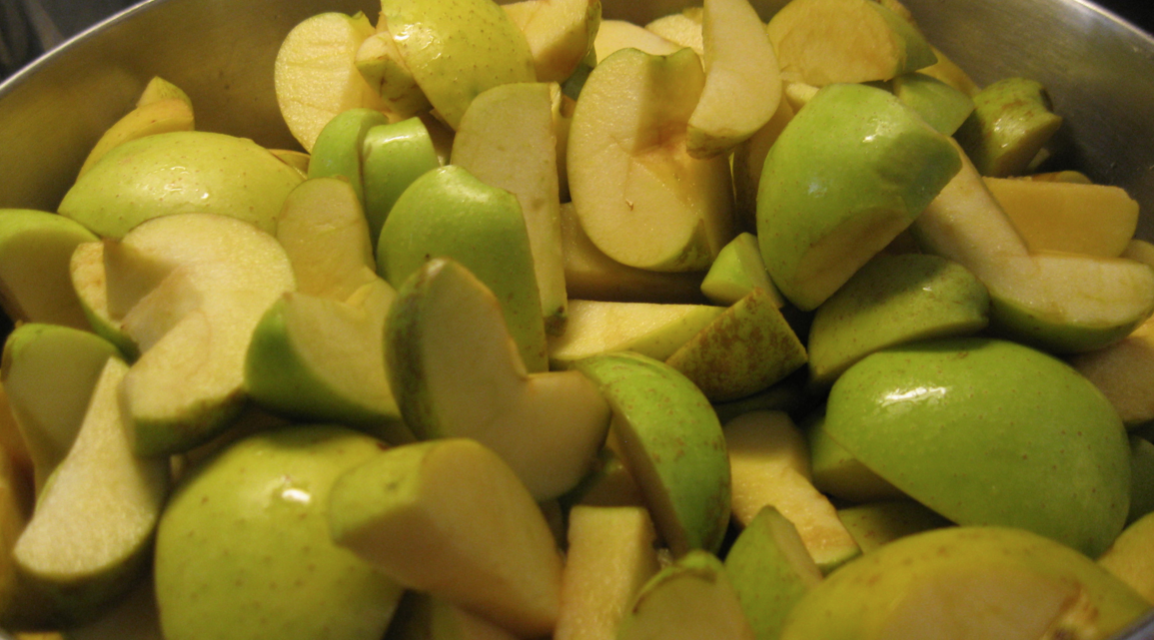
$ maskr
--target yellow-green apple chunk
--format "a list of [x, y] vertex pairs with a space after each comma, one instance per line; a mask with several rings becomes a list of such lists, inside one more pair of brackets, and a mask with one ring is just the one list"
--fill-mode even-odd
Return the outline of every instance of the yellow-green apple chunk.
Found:
[[909, 500], [893, 500], [895, 501], [877, 502], [839, 509], [838, 516], [859, 545], [864, 553], [868, 553], [900, 538], [930, 530], [952, 526], [949, 521], [919, 503]]
[[1026, 244], [1030, 252], [1056, 251], [1108, 257], [1121, 257], [1134, 235], [1139, 221], [1139, 204], [1120, 187], [1066, 182], [994, 178], [986, 178], [985, 183]]
[[70, 279], [81, 308], [93, 332], [115, 345], [128, 360], [135, 360], [139, 355], [139, 350], [134, 342], [124, 334], [119, 321], [112, 318], [108, 304], [106, 276], [104, 261], [104, 242], [94, 241], [77, 245], [70, 262]]
[[642, 587], [630, 609], [621, 622], [617, 636], [617, 640], [688, 640], [698, 638], [725, 638], [735, 640], [754, 640], [756, 636], [745, 614], [737, 592], [727, 576], [726, 568], [718, 558], [708, 551], [695, 549], [678, 559], [670, 566], [663, 569]]
[[810, 467], [814, 486], [821, 492], [847, 502], [856, 503], [903, 499], [907, 497], [904, 493], [866, 466], [829, 435], [824, 427], [825, 417], [824, 412], [808, 420], [805, 426], [810, 456]]
[[986, 285], [990, 295], [990, 325], [993, 331], [1058, 352], [1091, 351], [1122, 339], [1149, 317], [1154, 306], [1154, 274], [1148, 266], [1132, 260], [1071, 254], [1032, 254], [985, 184], [975, 166], [962, 154], [962, 168], [909, 228], [922, 248], [961, 264]]
[[715, 304], [726, 305], [733, 305], [757, 288], [762, 289], [773, 298], [778, 308], [784, 305], [784, 301], [771, 281], [760, 253], [756, 237], [752, 233], [742, 232], [722, 249], [701, 284], [702, 293]]
[[461, 167], [448, 165], [422, 175], [402, 194], [385, 222], [377, 247], [377, 271], [397, 289], [431, 258], [444, 257], [458, 262], [484, 283], [499, 300], [509, 333], [513, 336], [525, 366], [531, 372], [547, 370], [547, 343], [533, 256], [527, 226], [517, 198], [507, 191], [485, 184]]
[[519, 635], [535, 637], [553, 632], [560, 603], [562, 560], [543, 514], [519, 477], [498, 455], [473, 439], [449, 438], [405, 445], [385, 451], [343, 475], [334, 485], [329, 500], [329, 521], [333, 539], [409, 588], [427, 592], [483, 616]]
[[839, 378], [830, 393], [824, 429], [860, 461], [907, 494], [952, 521], [965, 525], [996, 525], [1020, 527], [1054, 539], [1094, 557], [1106, 549], [1126, 523], [1130, 491], [1130, 449], [1124, 428], [1115, 410], [1093, 385], [1068, 365], [1045, 353], [1011, 342], [979, 338], [962, 338], [924, 342], [877, 352], [858, 362]]
[[668, 56], [656, 56], [627, 48], [600, 62], [587, 79], [576, 106], [568, 140], [567, 165], [570, 192], [580, 224], [594, 245], [612, 259], [631, 266], [662, 271], [693, 271], [706, 269], [724, 245], [733, 237], [732, 188], [727, 157], [698, 160], [687, 154], [686, 129], [706, 82], [697, 54], [685, 49]]
[[864, 266], [816, 311], [810, 328], [808, 345], [811, 380], [816, 384], [828, 385], [854, 363], [874, 351], [904, 343], [933, 338], [969, 335], [984, 329], [988, 323], [989, 296], [985, 286], [961, 265], [935, 255], [919, 254], [879, 254]]
[[389, 627], [385, 640], [519, 640], [514, 634], [490, 621], [444, 599], [418, 591], [407, 591], [398, 606], [396, 615]]
[[508, 191], [517, 197], [526, 224], [547, 334], [557, 333], [564, 327], [567, 303], [562, 252], [557, 154], [557, 135], [554, 128], [553, 97], [561, 92], [558, 85], [541, 83], [502, 84], [478, 95], [465, 112], [458, 126], [452, 149], [451, 163], [463, 168], [485, 184]]
[[[652, 32], [677, 45], [693, 49], [703, 59], [705, 55], [703, 20], [704, 7], [687, 7], [681, 11], [666, 15], [645, 24], [645, 29]], [[761, 29], [764, 33], [764, 24]]]
[[765, 289], [755, 288], [678, 348], [665, 362], [687, 376], [713, 402], [729, 401], [748, 396], [772, 386], [806, 364], [807, 356], [805, 348], [778, 308], [777, 300]]
[[1031, 79], [1012, 77], [991, 84], [973, 96], [975, 111], [956, 133], [955, 137], [983, 176], [1003, 177], [1025, 173], [1044, 145], [1060, 129], [1063, 119], [1052, 112], [1048, 94], [1040, 83]]
[[822, 573], [809, 554], [794, 525], [772, 506], [764, 507], [738, 536], [725, 557], [726, 571], [757, 640], [774, 640], [779, 636], [786, 617], [798, 601], [822, 579]]
[[128, 433], [123, 426], [119, 400], [119, 386], [129, 367], [121, 359], [109, 358], [101, 372], [74, 443], [39, 495], [34, 514], [11, 551], [17, 566], [35, 586], [50, 594], [62, 618], [89, 619], [126, 591], [145, 568], [153, 535], [168, 493], [169, 462], [164, 457], [141, 458], [134, 455]]
[[63, 326], [31, 323], [20, 326], [7, 337], [4, 347], [0, 375], [12, 412], [29, 455], [34, 472], [37, 491], [41, 490], [50, 475], [67, 455], [75, 440], [95, 387], [107, 360], [122, 357], [111, 343], [91, 333]]
[[388, 27], [386, 20], [380, 19], [375, 33], [364, 40], [356, 51], [355, 62], [356, 68], [367, 83], [376, 90], [389, 110], [401, 118], [407, 118], [431, 109], [431, 105], [405, 61]]
[[396, 201], [412, 182], [425, 173], [439, 167], [440, 163], [430, 132], [420, 118], [414, 117], [402, 121], [369, 129], [363, 143], [364, 214], [368, 221], [370, 241], [375, 249], [383, 226]]
[[570, 77], [592, 49], [601, 21], [601, 0], [522, 0], [502, 5], [511, 19], [525, 35], [533, 59], [537, 82], [562, 82]]
[[100, 236], [119, 238], [145, 220], [178, 213], [213, 213], [238, 218], [271, 233], [275, 228], [274, 220], [290, 191], [302, 181], [298, 172], [252, 141], [218, 133], [190, 131], [155, 134], [128, 142], [111, 150], [100, 163], [78, 180], [65, 195], [59, 206], [60, 213], [79, 222]]
[[499, 84], [536, 81], [536, 77], [531, 52], [525, 36], [498, 4], [489, 0], [454, 0], [432, 3], [409, 0], [382, 0], [382, 15], [407, 67], [437, 113], [455, 130], [470, 101], [485, 90]]
[[364, 197], [362, 162], [364, 139], [371, 128], [389, 123], [389, 118], [381, 112], [367, 108], [353, 108], [337, 114], [327, 123], [318, 135], [311, 150], [307, 178], [341, 177], [350, 184], [358, 199], [363, 203]]
[[1002, 638], [1006, 640], [1031, 640], [1050, 637], [1109, 638], [1137, 620], [1151, 606], [1136, 593], [1081, 554], [1051, 540], [1019, 529], [992, 527], [952, 527], [903, 538], [865, 556], [825, 579], [798, 603], [780, 637], [784, 640], [859, 640], [953, 638]]
[[[142, 354], [126, 376], [121, 390], [126, 416], [139, 455], [179, 452], [205, 441], [235, 418], [244, 404], [244, 360], [254, 328], [270, 305], [295, 286], [291, 262], [276, 238], [238, 219], [215, 215], [194, 213], [156, 218], [134, 229], [120, 241], [108, 241], [105, 250], [110, 301], [118, 289], [141, 294], [123, 319], [124, 332], [140, 346]], [[168, 271], [161, 281], [150, 288], [146, 286], [154, 273]]]
[[562, 578], [560, 612], [553, 640], [610, 640], [616, 637], [618, 626], [643, 585], [659, 571], [659, 559], [655, 548], [656, 534], [648, 512], [642, 506], [595, 506], [577, 505], [569, 512], [566, 563]]
[[368, 226], [361, 203], [348, 181], [333, 177], [308, 179], [291, 192], [277, 218], [276, 239], [284, 249], [292, 267], [297, 291], [302, 294], [344, 302], [356, 291], [366, 285], [380, 280], [376, 273]]
[[245, 359], [245, 386], [250, 397], [262, 407], [301, 422], [330, 422], [356, 427], [392, 444], [400, 444], [413, 439], [402, 422], [399, 410], [388, 383], [384, 362], [385, 321], [396, 292], [386, 282], [379, 280], [366, 285], [346, 302], [293, 292], [287, 293], [271, 306], [254, 329]]
[[90, 328], [86, 316], [71, 284], [69, 266], [72, 254], [79, 244], [96, 241], [97, 237], [82, 225], [66, 217], [43, 211], [23, 209], [0, 209], [0, 306], [12, 321], [49, 323], [84, 329]]
[[914, 72], [895, 77], [892, 81], [893, 92], [897, 97], [916, 111], [936, 130], [946, 135], [953, 135], [975, 109], [973, 100], [970, 96], [938, 79], [920, 72]]
[[727, 422], [724, 426], [733, 483], [733, 518], [740, 526], [749, 526], [766, 506], [772, 506], [794, 525], [810, 556], [823, 573], [828, 573], [860, 554], [860, 549], [838, 518], [831, 502], [812, 485], [806, 439], [787, 414], [780, 412], [757, 411], [745, 414]]
[[150, 135], [175, 131], [190, 131], [194, 129], [194, 117], [191, 104], [187, 99], [169, 98], [152, 102], [136, 107], [106, 130], [87, 156], [78, 173], [78, 178], [86, 173], [113, 148], [123, 143]]
[[1132, 428], [1154, 419], [1154, 400], [1149, 392], [1154, 386], [1154, 322], [1148, 320], [1120, 341], [1098, 350], [1074, 355], [1070, 361], [1075, 368], [1092, 382], [1111, 402], [1126, 425]]
[[1110, 547], [1097, 561], [1100, 566], [1127, 584], [1149, 601], [1154, 603], [1154, 544], [1154, 514], [1148, 514], [1127, 526]]
[[156, 538], [154, 574], [162, 627], [166, 640], [278, 638], [308, 640], [329, 636], [357, 640], [380, 640], [402, 594], [401, 586], [333, 541], [329, 533], [330, 490], [340, 474], [379, 455], [385, 445], [362, 433], [341, 427], [308, 425], [276, 429], [239, 440], [197, 466], [177, 487], [161, 519]]
[[627, 266], [610, 258], [594, 245], [582, 228], [571, 201], [561, 205], [561, 232], [566, 286], [569, 298], [626, 302], [678, 303], [705, 303], [700, 290], [703, 272], [661, 272]]
[[1154, 444], [1138, 435], [1131, 434], [1129, 438], [1131, 449], [1131, 496], [1130, 507], [1127, 519], [1128, 525], [1134, 522], [1147, 514], [1154, 511]]
[[676, 350], [725, 312], [725, 308], [709, 305], [571, 300], [569, 304], [569, 317], [563, 335], [550, 338], [550, 363], [553, 368], [570, 368], [577, 360], [597, 354], [621, 351], [632, 351], [663, 361], [670, 357]]
[[688, 378], [662, 362], [636, 353], [623, 352], [593, 356], [574, 365], [596, 382], [613, 410], [612, 432], [620, 446], [626, 464], [640, 488], [661, 537], [676, 556], [682, 556], [694, 548], [714, 551], [720, 547], [730, 517], [731, 481], [724, 435], [715, 413], [705, 397]]
[[363, 13], [351, 15], [327, 11], [309, 17], [294, 27], [285, 38], [277, 54], [274, 69], [275, 92], [280, 111], [291, 133], [306, 151], [311, 151], [318, 135], [332, 118], [348, 109], [365, 107], [384, 111], [387, 107], [377, 90], [368, 84], [355, 65], [358, 49], [376, 31]]
[[693, 157], [708, 158], [725, 153], [763, 127], [776, 112], [782, 95], [782, 83], [778, 61], [760, 18], [748, 0], [705, 0], [703, 15], [704, 64], [706, 79], [699, 101], [688, 122], [687, 149]]
[[390, 384], [404, 420], [418, 438], [471, 437], [501, 455], [539, 501], [554, 498], [573, 488], [591, 470], [609, 425], [609, 409], [594, 384], [578, 371], [528, 373], [517, 353], [493, 293], [459, 263], [435, 258], [411, 276], [398, 292], [387, 319], [386, 354]]
[[597, 65], [619, 50], [627, 48], [634, 48], [649, 54], [660, 56], [667, 56], [676, 52], [684, 47], [662, 37], [657, 34], [626, 20], [611, 19], [602, 21], [596, 34], [594, 44]]
[[839, 84], [825, 87], [790, 121], [766, 157], [759, 189], [757, 211], [757, 235], [767, 268], [782, 294], [802, 310], [812, 310], [822, 303], [855, 272], [911, 223], [960, 169], [960, 158], [948, 138], [930, 128], [922, 119], [889, 92], [864, 85]]
[[795, 0], [776, 13], [766, 27], [778, 58], [783, 79], [822, 86], [834, 83], [853, 83], [886, 80], [933, 64], [937, 60], [928, 43], [915, 27], [881, 4], [867, 0]]

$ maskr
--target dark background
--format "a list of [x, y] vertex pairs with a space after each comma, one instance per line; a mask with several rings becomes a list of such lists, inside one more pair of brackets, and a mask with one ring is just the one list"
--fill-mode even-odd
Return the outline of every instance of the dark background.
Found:
[[[132, 4], [134, 0], [0, 0], [0, 80], [34, 59], [44, 51], [117, 11]], [[1099, 4], [1149, 32], [1154, 33], [1154, 0], [1099, 0]]]

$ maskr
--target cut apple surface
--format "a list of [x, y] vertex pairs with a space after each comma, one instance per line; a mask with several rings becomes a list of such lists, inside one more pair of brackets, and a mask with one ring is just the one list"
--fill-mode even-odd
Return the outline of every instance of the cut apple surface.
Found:
[[390, 383], [406, 423], [418, 438], [472, 437], [500, 455], [540, 501], [558, 496], [571, 489], [590, 471], [605, 439], [609, 421], [609, 409], [594, 384], [578, 371], [529, 374], [515, 350], [494, 295], [460, 264], [436, 258], [420, 269], [400, 288], [387, 321], [386, 350]]
[[697, 57], [690, 49], [663, 58], [627, 48], [599, 63], [587, 80], [575, 110], [568, 145], [569, 188], [579, 221], [593, 244], [612, 259], [631, 266], [664, 271], [705, 270], [734, 233], [732, 214], [732, 189], [726, 157], [698, 160], [689, 156], [686, 147], [686, 128], [706, 80]]
[[1123, 339], [1104, 348], [1072, 356], [1071, 363], [1079, 372], [1090, 380], [1111, 402], [1126, 425], [1133, 427], [1154, 419], [1154, 405], [1149, 392], [1154, 384], [1154, 323], [1148, 320]]
[[679, 12], [670, 14], [656, 19], [646, 24], [645, 29], [654, 33], [669, 41], [682, 47], [692, 48], [701, 57], [705, 57], [705, 50], [703, 28], [703, 9], [699, 7], [688, 7]]
[[398, 118], [407, 118], [429, 110], [431, 105], [413, 75], [402, 55], [385, 20], [380, 20], [375, 33], [364, 40], [356, 52], [355, 65], [363, 78], [378, 92], [390, 111], [394, 112]]
[[569, 78], [593, 46], [601, 21], [601, 0], [523, 0], [503, 5], [503, 9], [525, 35], [532, 55], [537, 81], [542, 82], [560, 82]]
[[63, 325], [86, 330], [88, 325], [82, 306], [71, 286], [68, 267], [72, 254], [78, 245], [98, 240], [94, 234], [76, 221], [48, 212], [23, 209], [0, 209], [0, 305], [10, 319], [28, 322], [39, 322]]
[[664, 56], [674, 53], [683, 47], [637, 25], [626, 20], [602, 20], [596, 35], [595, 40], [596, 63], [599, 64], [611, 55], [622, 49], [633, 48], [653, 55]]

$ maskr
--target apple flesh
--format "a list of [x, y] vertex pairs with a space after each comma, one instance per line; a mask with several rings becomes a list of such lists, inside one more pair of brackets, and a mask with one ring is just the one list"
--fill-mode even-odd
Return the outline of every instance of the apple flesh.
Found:
[[74, 251], [80, 244], [97, 241], [97, 237], [82, 225], [68, 218], [47, 212], [23, 209], [0, 209], [0, 305], [10, 319], [26, 322], [41, 322], [85, 329], [89, 326], [81, 304], [71, 285], [69, 264]]

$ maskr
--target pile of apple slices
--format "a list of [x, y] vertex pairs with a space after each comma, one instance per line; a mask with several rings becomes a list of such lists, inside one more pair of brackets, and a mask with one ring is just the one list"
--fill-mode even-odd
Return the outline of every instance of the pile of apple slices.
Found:
[[0, 628], [59, 631], [66, 638], [365, 640], [423, 638], [685, 639], [1106, 638], [1148, 611], [1154, 599], [1154, 446], [1140, 426], [1154, 418], [1154, 248], [1134, 238], [1139, 206], [1122, 191], [1073, 172], [1039, 172], [1060, 121], [1038, 83], [1013, 77], [981, 89], [932, 47], [897, 0], [793, 0], [763, 17], [745, 0], [711, 0], [643, 26], [602, 18], [599, 1], [383, 0], [379, 20], [324, 12], [289, 33], [272, 70], [284, 120], [305, 151], [269, 150], [242, 138], [195, 130], [190, 96], [159, 78], [95, 146], [56, 212], [0, 210], [0, 302], [15, 321], [0, 368]]

